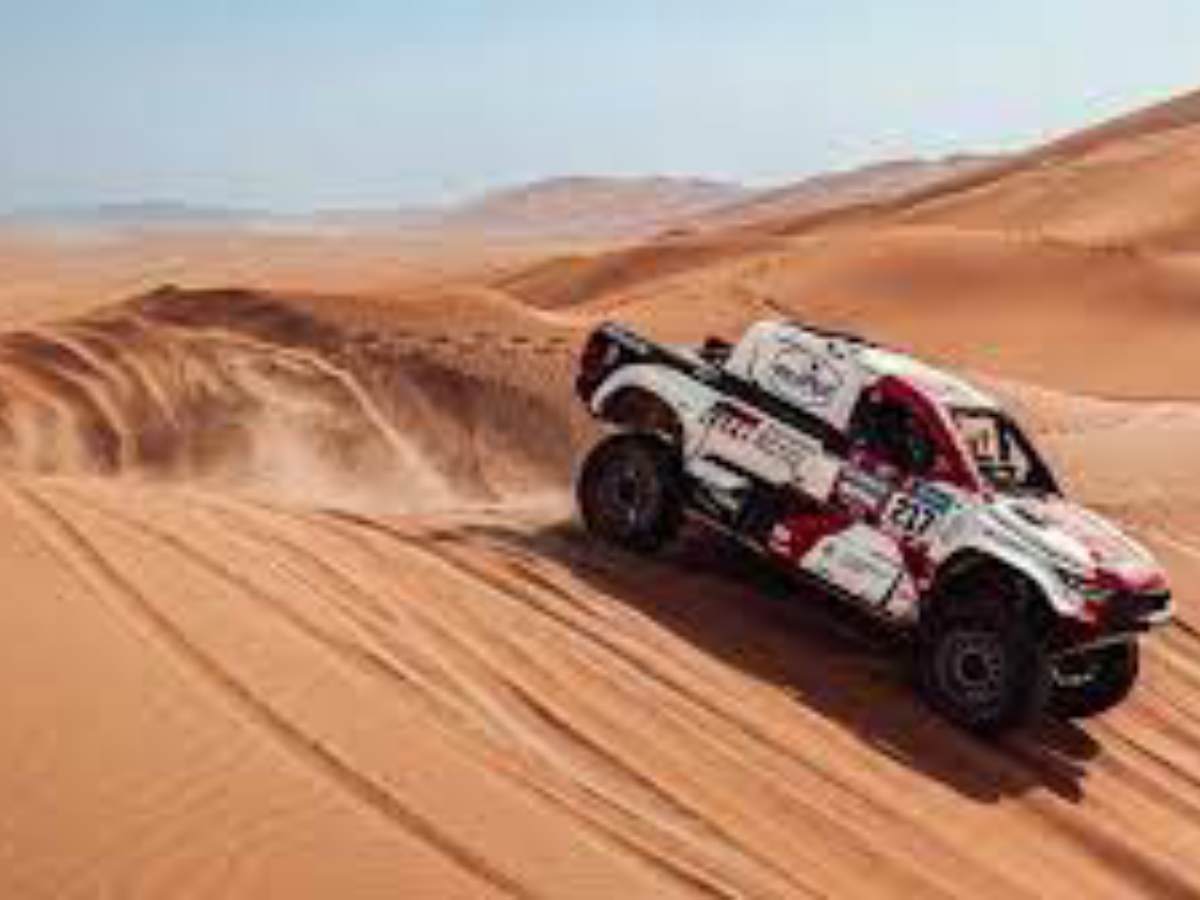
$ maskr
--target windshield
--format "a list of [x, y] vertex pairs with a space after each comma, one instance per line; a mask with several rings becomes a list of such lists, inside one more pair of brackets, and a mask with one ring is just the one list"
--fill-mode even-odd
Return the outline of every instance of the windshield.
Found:
[[987, 483], [996, 490], [1009, 493], [1028, 492], [1058, 494], [1059, 490], [1051, 473], [1014, 421], [1002, 412], [991, 409], [958, 408], [952, 411], [954, 422], [978, 470]]

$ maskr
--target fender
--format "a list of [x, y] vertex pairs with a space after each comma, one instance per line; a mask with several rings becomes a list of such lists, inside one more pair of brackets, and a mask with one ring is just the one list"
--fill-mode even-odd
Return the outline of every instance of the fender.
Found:
[[685, 448], [694, 447], [701, 437], [700, 418], [704, 411], [720, 398], [720, 394], [692, 376], [678, 370], [651, 363], [627, 365], [619, 369], [603, 382], [591, 398], [589, 406], [593, 414], [600, 418], [607, 402], [621, 390], [632, 388], [643, 390], [656, 397], [672, 409], [681, 424]]
[[1031, 557], [1027, 552], [1008, 546], [1006, 540], [986, 533], [978, 533], [959, 545], [938, 566], [938, 578], [960, 566], [975, 565], [976, 561], [997, 563], [1027, 578], [1037, 589], [1053, 613], [1070, 618], [1078, 617], [1082, 611], [1081, 601], [1067, 590], [1049, 562]]

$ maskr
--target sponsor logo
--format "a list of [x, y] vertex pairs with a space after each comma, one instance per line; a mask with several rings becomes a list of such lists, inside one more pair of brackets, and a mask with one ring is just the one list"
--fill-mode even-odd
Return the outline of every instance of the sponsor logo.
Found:
[[865, 577], [875, 580], [889, 579], [894, 577], [896, 570], [894, 564], [890, 560], [854, 553], [844, 553], [839, 557], [840, 569], [844, 574], [852, 576]]
[[861, 469], [847, 466], [843, 470], [837, 486], [837, 495], [843, 500], [871, 510], [879, 509], [892, 491], [889, 483]]
[[832, 402], [841, 388], [844, 381], [835, 368], [803, 348], [790, 344], [774, 358], [769, 365], [767, 373], [768, 386], [775, 392], [805, 406], [825, 406]]
[[854, 546], [845, 543], [825, 542], [805, 561], [805, 568], [815, 573], [869, 601], [880, 602], [894, 584], [899, 573], [897, 562], [869, 547]]
[[758, 416], [730, 403], [719, 401], [709, 408], [702, 418], [702, 424], [711, 428], [715, 431], [738, 440], [747, 440], [763, 421]]
[[953, 496], [944, 490], [932, 484], [923, 483], [918, 486], [913, 495], [914, 501], [927, 508], [936, 516], [942, 516], [949, 512], [957, 505]]
[[755, 435], [754, 443], [758, 450], [767, 455], [781, 460], [794, 470], [799, 468], [816, 450], [810, 443], [778, 426], [769, 423]]

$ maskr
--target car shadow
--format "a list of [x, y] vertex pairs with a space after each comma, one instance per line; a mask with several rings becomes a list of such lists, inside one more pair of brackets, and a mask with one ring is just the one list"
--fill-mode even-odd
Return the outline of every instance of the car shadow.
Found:
[[701, 650], [754, 678], [779, 686], [809, 708], [851, 732], [877, 752], [984, 804], [1043, 788], [1074, 804], [1082, 799], [1087, 762], [1100, 755], [1101, 745], [1075, 723], [1047, 720], [1029, 730], [991, 741], [979, 739], [951, 726], [924, 706], [914, 691], [909, 642], [863, 614], [793, 581], [746, 549], [697, 528], [688, 529], [678, 543], [660, 557], [646, 560], [600, 544], [574, 523], [565, 522], [533, 531], [501, 525], [468, 525], [442, 536], [480, 539], [556, 561], [603, 595], [636, 610]]

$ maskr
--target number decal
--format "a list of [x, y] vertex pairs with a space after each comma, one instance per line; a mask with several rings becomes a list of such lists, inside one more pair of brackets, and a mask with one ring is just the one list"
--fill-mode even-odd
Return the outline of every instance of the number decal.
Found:
[[915, 501], [911, 495], [901, 494], [896, 497], [887, 512], [886, 517], [888, 522], [909, 536], [920, 537], [927, 533], [936, 521], [938, 517], [937, 513], [928, 506]]

